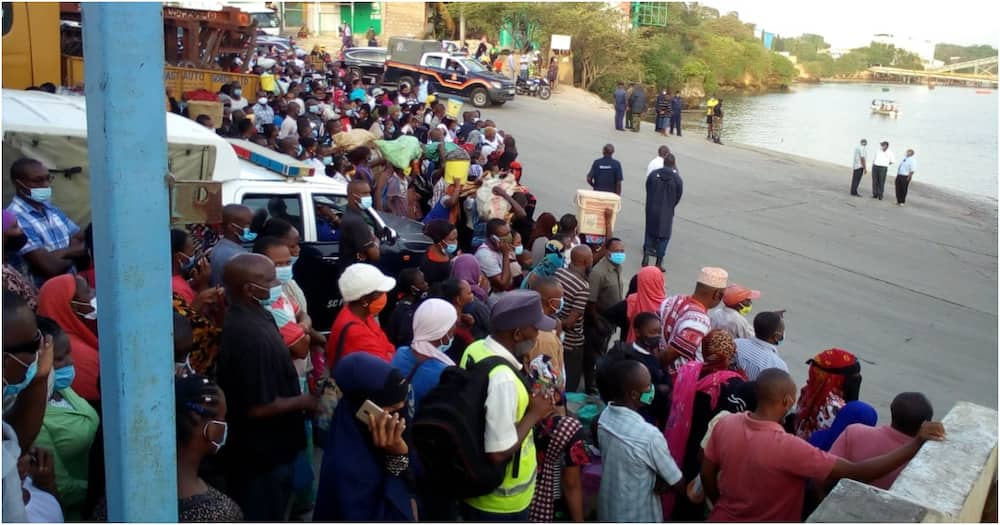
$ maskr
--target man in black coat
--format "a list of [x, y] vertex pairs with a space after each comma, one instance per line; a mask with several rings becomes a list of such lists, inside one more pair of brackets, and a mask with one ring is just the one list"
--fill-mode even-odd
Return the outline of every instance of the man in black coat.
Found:
[[615, 115], [614, 119], [615, 129], [620, 131], [624, 129], [623, 121], [627, 107], [627, 93], [624, 86], [624, 83], [619, 82], [615, 91], [614, 92], [614, 99]]
[[629, 110], [632, 114], [632, 132], [639, 132], [642, 114], [646, 111], [648, 102], [645, 90], [641, 84], [636, 84], [629, 99]]
[[671, 234], [675, 208], [682, 198], [682, 181], [676, 166], [676, 160], [673, 154], [668, 154], [664, 160], [664, 167], [649, 174], [646, 181], [646, 212], [644, 252], [641, 266], [648, 266], [650, 257], [656, 255], [656, 265], [661, 271], [665, 271], [663, 261]]

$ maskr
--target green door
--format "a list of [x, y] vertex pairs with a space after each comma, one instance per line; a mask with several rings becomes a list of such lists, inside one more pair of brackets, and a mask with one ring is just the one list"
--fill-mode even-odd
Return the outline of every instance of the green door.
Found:
[[283, 2], [283, 8], [284, 12], [283, 19], [284, 27], [289, 30], [297, 30], [303, 26], [303, 2]]
[[[345, 4], [341, 5], [341, 19], [349, 23], [356, 38], [363, 38], [369, 28], [374, 28], [376, 35], [380, 35], [382, 27], [382, 15], [381, 4], [378, 2], [355, 2], [352, 4]], [[367, 45], [367, 41], [356, 40], [358, 44], [363, 46]]]

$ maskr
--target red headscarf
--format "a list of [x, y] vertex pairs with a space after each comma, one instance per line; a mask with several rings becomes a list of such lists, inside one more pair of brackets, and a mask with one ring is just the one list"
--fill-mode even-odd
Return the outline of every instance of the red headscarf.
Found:
[[75, 313], [70, 304], [76, 293], [76, 276], [65, 274], [49, 280], [41, 287], [38, 298], [38, 314], [53, 319], [69, 337], [71, 348], [71, 354], [75, 370], [75, 378], [72, 384], [72, 389], [83, 398], [90, 401], [100, 401], [98, 382], [100, 369], [97, 337]]
[[[816, 430], [820, 429], [819, 412], [829, 404], [833, 395], [833, 402], [843, 405], [844, 387], [847, 377], [860, 372], [860, 363], [855, 355], [843, 349], [832, 348], [822, 352], [807, 362], [810, 366], [808, 382], [801, 390], [797, 407], [796, 426], [796, 434], [806, 440]], [[830, 413], [826, 417], [832, 417], [836, 414]], [[836, 411], [841, 407], [835, 406]]]
[[644, 312], [658, 314], [660, 306], [666, 298], [664, 274], [656, 267], [648, 266], [641, 269], [637, 275], [637, 292], [626, 297], [628, 328], [626, 342], [631, 343], [635, 341], [635, 336], [632, 324], [637, 315]]

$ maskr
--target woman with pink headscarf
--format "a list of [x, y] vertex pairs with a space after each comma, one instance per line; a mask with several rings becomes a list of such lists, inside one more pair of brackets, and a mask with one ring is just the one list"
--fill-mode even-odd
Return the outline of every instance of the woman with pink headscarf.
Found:
[[458, 319], [457, 311], [453, 305], [441, 299], [431, 298], [420, 304], [413, 316], [413, 341], [411, 345], [399, 347], [390, 364], [408, 378], [412, 387], [411, 391], [410, 408], [415, 410], [424, 396], [436, 386], [444, 369], [456, 364], [446, 353], [452, 345]]
[[636, 293], [626, 296], [628, 327], [629, 327], [626, 339], [628, 343], [634, 342], [635, 336], [632, 325], [636, 316], [643, 312], [658, 313], [661, 306], [666, 297], [666, 286], [663, 274], [657, 267], [648, 266], [641, 269], [637, 275], [637, 289]]

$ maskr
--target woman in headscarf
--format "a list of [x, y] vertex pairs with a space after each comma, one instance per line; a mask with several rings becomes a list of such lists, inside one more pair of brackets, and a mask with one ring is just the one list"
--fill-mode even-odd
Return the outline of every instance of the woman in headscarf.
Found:
[[207, 257], [197, 257], [191, 235], [183, 230], [171, 229], [172, 299], [174, 311], [187, 319], [191, 326], [193, 342], [188, 362], [195, 373], [214, 376], [214, 363], [220, 347], [221, 328], [218, 323], [222, 296], [221, 288], [208, 287], [208, 280], [211, 273]]
[[554, 277], [557, 270], [565, 266], [565, 253], [563, 249], [563, 244], [557, 240], [552, 240], [546, 243], [543, 257], [534, 266], [531, 271], [522, 278], [520, 289], [533, 289], [534, 285], [535, 279], [539, 277]]
[[412, 388], [411, 408], [415, 411], [423, 397], [438, 384], [441, 373], [446, 367], [455, 365], [454, 361], [446, 354], [454, 340], [458, 316], [455, 307], [442, 299], [432, 298], [423, 302], [417, 309], [412, 319], [413, 335], [412, 345], [399, 347], [390, 364], [408, 377]]
[[[343, 395], [334, 413], [325, 450], [336, 452], [324, 454], [313, 519], [317, 521], [376, 522], [417, 521], [416, 506], [410, 466], [411, 456], [408, 441], [406, 403], [410, 386], [403, 374], [389, 364], [369, 354], [355, 353], [343, 358], [335, 367], [335, 380]], [[356, 415], [367, 400], [381, 409], [377, 416], [369, 414], [367, 423], [360, 421]]]
[[861, 382], [860, 363], [855, 355], [843, 349], [832, 348], [822, 352], [806, 363], [810, 365], [808, 381], [801, 390], [795, 418], [795, 433], [802, 439], [809, 440], [814, 432], [830, 428], [842, 407], [848, 402], [858, 400]]
[[625, 341], [631, 343], [636, 339], [632, 325], [635, 318], [639, 313], [645, 312], [658, 313], [661, 305], [666, 298], [666, 286], [663, 274], [659, 269], [653, 266], [641, 268], [637, 275], [637, 292], [626, 297], [627, 317], [629, 329]]
[[442, 219], [436, 219], [429, 222], [424, 228], [424, 232], [434, 243], [428, 248], [420, 267], [428, 284], [432, 286], [448, 279], [451, 271], [451, 260], [459, 253], [458, 232], [455, 226], [446, 220]]
[[33, 311], [37, 308], [37, 297], [38, 291], [32, 281], [26, 277], [12, 264], [11, 259], [27, 244], [27, 236], [19, 226], [16, 215], [4, 209], [2, 213], [3, 255], [2, 276], [4, 289], [23, 297]]
[[527, 241], [526, 246], [530, 247], [533, 260], [540, 261], [545, 255], [545, 244], [554, 237], [556, 228], [558, 223], [556, 217], [550, 213], [546, 212], [539, 215], [535, 222], [530, 236]]
[[455, 363], [460, 360], [469, 344], [476, 340], [471, 331], [475, 325], [475, 318], [471, 315], [464, 312], [465, 307], [476, 300], [468, 283], [459, 279], [451, 278], [442, 283], [440, 289], [440, 297], [451, 305], [455, 310], [458, 321], [451, 346], [446, 353]]
[[850, 401], [842, 407], [832, 425], [829, 429], [815, 431], [809, 439], [809, 443], [822, 450], [828, 452], [839, 437], [849, 425], [860, 424], [873, 427], [877, 424], [878, 416], [874, 407], [862, 401]]
[[[684, 365], [678, 370], [673, 387], [670, 412], [664, 432], [671, 454], [688, 479], [693, 479], [700, 471], [701, 463], [697, 453], [709, 422], [718, 412], [731, 407], [719, 405], [730, 402], [730, 397], [746, 379], [743, 373], [736, 364], [736, 346], [731, 334], [721, 330], [714, 330], [705, 336], [702, 343], [703, 362], [695, 360]], [[663, 496], [664, 516], [671, 516], [675, 519], [696, 519], [701, 507], [691, 508], [681, 500], [675, 500], [671, 492]], [[655, 270], [659, 274], [657, 267], [647, 267]]]
[[100, 402], [99, 380], [100, 370], [98, 337], [96, 332], [97, 308], [96, 294], [82, 277], [66, 274], [51, 279], [44, 284], [39, 292], [38, 305], [38, 313], [55, 321], [63, 330], [69, 338], [76, 376], [72, 382], [72, 389], [86, 400], [95, 403]]
[[454, 259], [451, 273], [451, 277], [465, 281], [469, 286], [475, 299], [464, 307], [463, 313], [471, 315], [475, 321], [470, 329], [474, 340], [484, 339], [490, 332], [490, 309], [488, 301], [488, 294], [480, 284], [488, 284], [488, 280], [482, 274], [478, 260], [472, 254], [464, 254]]

